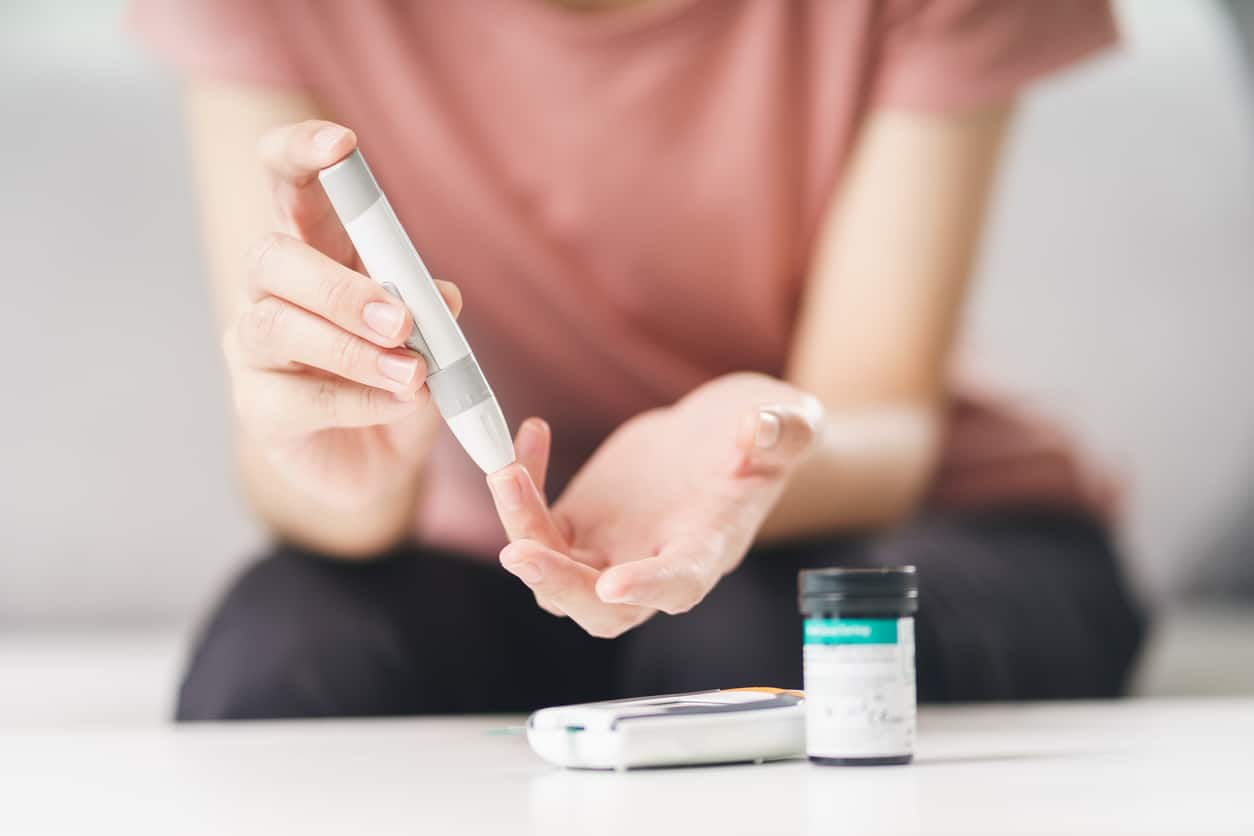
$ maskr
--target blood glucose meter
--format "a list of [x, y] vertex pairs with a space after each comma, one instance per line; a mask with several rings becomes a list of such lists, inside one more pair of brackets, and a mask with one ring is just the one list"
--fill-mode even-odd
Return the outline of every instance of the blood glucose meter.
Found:
[[543, 759], [558, 766], [587, 769], [617, 769], [776, 760], [802, 756], [805, 750], [803, 692], [763, 687], [753, 687], [687, 693], [554, 707], [537, 711], [528, 718], [527, 736], [532, 749]]

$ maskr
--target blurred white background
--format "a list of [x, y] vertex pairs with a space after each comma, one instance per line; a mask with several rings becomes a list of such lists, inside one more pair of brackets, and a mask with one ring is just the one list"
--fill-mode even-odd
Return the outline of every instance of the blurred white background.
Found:
[[0, 155], [9, 160], [0, 191], [0, 226], [7, 244], [7, 297], [0, 311], [9, 392], [0, 443], [4, 474], [0, 487], [0, 625], [186, 621], [257, 542], [232, 485], [226, 399], [182, 134], [176, 80], [152, 63], [121, 27], [121, 2], [5, 3], [0, 31]]
[[[29, 716], [157, 716], [169, 699], [181, 638], [231, 572], [262, 543], [234, 489], [225, 394], [180, 126], [177, 82], [124, 34], [119, 2], [48, 3], [8, 0], [0, 11], [0, 229], [6, 262], [0, 316], [6, 389], [0, 416], [0, 676], [19, 670], [28, 686], [3, 697]], [[968, 355], [1031, 400], [1070, 421], [1084, 439], [1120, 469], [1131, 488], [1125, 536], [1132, 569], [1148, 596], [1170, 599], [1254, 494], [1254, 99], [1249, 66], [1223, 6], [1199, 0], [1127, 0], [1119, 5], [1126, 40], [1121, 50], [1035, 88], [1023, 106], [998, 198], [970, 320]], [[84, 688], [112, 688], [88, 707], [66, 694]]]

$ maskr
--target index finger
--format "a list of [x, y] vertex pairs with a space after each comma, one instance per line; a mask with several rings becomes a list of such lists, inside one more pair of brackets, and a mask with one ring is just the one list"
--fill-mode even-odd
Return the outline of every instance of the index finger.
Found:
[[334, 261], [322, 252], [289, 236], [276, 233], [258, 242], [250, 252], [246, 290], [254, 301], [270, 296], [278, 297], [319, 316], [358, 336], [386, 348], [401, 346], [413, 328], [412, 317], [407, 308], [374, 280]]
[[709, 558], [707, 550], [698, 543], [680, 540], [668, 545], [656, 556], [620, 564], [607, 569], [597, 581], [595, 591], [599, 599], [608, 603], [633, 604], [659, 610], [673, 615], [685, 612], [700, 603], [720, 577]]
[[507, 535], [511, 541], [527, 539], [537, 541], [551, 548], [563, 551], [569, 550], [569, 543], [554, 518], [545, 500], [528, 471], [522, 463], [516, 462], [503, 469], [486, 477], [500, 518]]
[[319, 171], [341, 160], [357, 146], [356, 134], [344, 127], [324, 120], [308, 120], [273, 128], [264, 134], [258, 144], [258, 153], [271, 179], [279, 221], [285, 231], [303, 240], [342, 264], [352, 266], [356, 261], [355, 250], [333, 209], [317, 177]]

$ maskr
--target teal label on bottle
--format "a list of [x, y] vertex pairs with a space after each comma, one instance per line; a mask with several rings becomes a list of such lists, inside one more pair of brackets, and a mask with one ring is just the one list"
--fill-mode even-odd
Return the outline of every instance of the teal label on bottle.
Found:
[[804, 644], [898, 644], [898, 619], [832, 619], [814, 618], [805, 620], [804, 625]]

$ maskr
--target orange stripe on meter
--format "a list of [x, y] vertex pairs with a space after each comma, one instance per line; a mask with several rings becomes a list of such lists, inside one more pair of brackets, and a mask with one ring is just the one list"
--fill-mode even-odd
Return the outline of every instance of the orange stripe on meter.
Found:
[[767, 686], [749, 686], [722, 690], [733, 692], [756, 692], [772, 694], [786, 694], [800, 699], [804, 699], [804, 691], [785, 689]]

